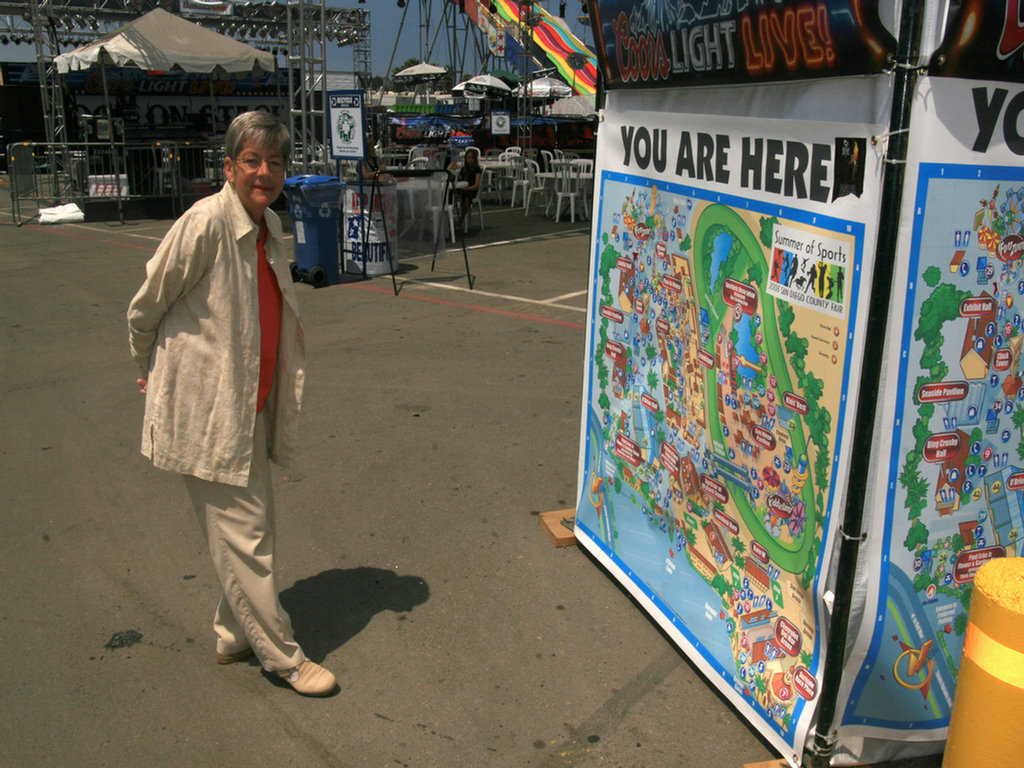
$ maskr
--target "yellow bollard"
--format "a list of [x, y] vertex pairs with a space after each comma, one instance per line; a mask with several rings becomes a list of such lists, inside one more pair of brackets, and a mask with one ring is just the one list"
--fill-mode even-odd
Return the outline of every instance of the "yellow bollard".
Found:
[[1022, 724], [1024, 709], [1024, 557], [996, 558], [984, 564], [976, 573], [963, 652], [942, 768], [1020, 768], [1024, 763], [1024, 728]]

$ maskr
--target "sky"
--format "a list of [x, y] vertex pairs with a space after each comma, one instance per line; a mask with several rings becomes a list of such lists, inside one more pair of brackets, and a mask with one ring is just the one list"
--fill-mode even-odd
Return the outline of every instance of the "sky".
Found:
[[[394, 50], [392, 70], [411, 58], [419, 59], [421, 55], [421, 40], [424, 34], [421, 24], [425, 26], [430, 22], [426, 35], [428, 42], [433, 39], [435, 31], [441, 20], [443, 0], [408, 0], [404, 24], [402, 23], [403, 9], [398, 7], [397, 0], [368, 0], [360, 6], [356, 0], [326, 0], [329, 8], [363, 8], [370, 11], [372, 68], [375, 75], [387, 74]], [[341, 48], [331, 45], [328, 50], [327, 68], [331, 71], [351, 71], [353, 67], [352, 49], [348, 46]], [[567, 22], [571, 30], [586, 43], [591, 44], [589, 28], [577, 21], [580, 11], [580, 0], [567, 0]], [[31, 61], [35, 59], [34, 45], [0, 45], [0, 61]], [[436, 39], [434, 55], [429, 57], [432, 64], [448, 65], [448, 47], [441, 35]], [[552, 13], [558, 14], [560, 4], [555, 0], [540, 0], [539, 4]], [[401, 28], [397, 51], [394, 44]], [[432, 18], [426, 18], [428, 8], [432, 9]], [[468, 53], [466, 61], [473, 62], [472, 54]]]
[[[412, 58], [421, 59], [421, 40], [424, 36], [422, 25], [427, 26], [426, 37], [428, 42], [435, 39], [435, 31], [441, 21], [443, 0], [424, 0], [418, 4], [415, 0], [408, 0], [407, 9], [399, 8], [396, 0], [369, 0], [361, 6], [354, 0], [327, 0], [329, 7], [346, 8], [364, 8], [370, 11], [372, 64], [374, 75], [386, 75], [394, 51], [391, 70]], [[581, 0], [566, 0], [566, 19], [571, 31], [588, 44], [592, 43], [589, 26], [576, 21], [580, 13]], [[347, 71], [352, 70], [352, 53], [350, 47], [339, 49], [335, 48], [328, 53], [328, 69]], [[430, 62], [448, 66], [448, 47], [442, 35], [437, 36]], [[558, 0], [540, 0], [538, 4], [555, 15], [560, 11]], [[397, 49], [394, 44], [400, 29], [401, 35]], [[467, 60], [472, 61], [472, 53], [467, 53]], [[433, 11], [427, 19], [427, 8]], [[401, 22], [405, 10], [405, 22]]]

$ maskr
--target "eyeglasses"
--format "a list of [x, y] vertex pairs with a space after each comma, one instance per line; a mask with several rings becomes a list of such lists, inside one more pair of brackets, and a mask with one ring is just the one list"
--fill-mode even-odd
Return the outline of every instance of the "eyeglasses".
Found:
[[279, 174], [284, 172], [285, 165], [281, 160], [275, 159], [265, 160], [259, 157], [250, 155], [245, 157], [235, 159], [235, 162], [251, 173], [257, 173], [265, 161], [269, 171], [273, 174]]

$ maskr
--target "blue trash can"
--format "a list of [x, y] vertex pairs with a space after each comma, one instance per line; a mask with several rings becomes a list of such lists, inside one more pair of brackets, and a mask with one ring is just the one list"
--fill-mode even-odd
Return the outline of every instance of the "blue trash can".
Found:
[[345, 186], [337, 177], [308, 174], [287, 178], [284, 185], [293, 224], [295, 259], [292, 278], [306, 282], [317, 288], [339, 283], [339, 239], [338, 232], [342, 194]]

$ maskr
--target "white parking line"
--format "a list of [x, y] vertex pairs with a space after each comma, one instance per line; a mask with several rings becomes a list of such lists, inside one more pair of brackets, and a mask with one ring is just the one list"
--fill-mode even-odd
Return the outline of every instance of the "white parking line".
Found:
[[544, 301], [544, 303], [549, 303], [553, 304], [560, 301], [571, 298], [587, 294], [589, 292], [586, 290], [581, 290], [583, 291], [578, 291], [561, 295]]
[[[73, 223], [64, 225], [70, 228], [87, 231], [102, 233], [108, 235], [112, 233], [112, 227], [108, 226], [102, 227], [86, 224]], [[163, 235], [147, 235], [128, 231], [125, 229], [118, 229], [115, 233], [119, 236], [129, 237], [158, 242], [163, 239]]]
[[411, 284], [462, 292], [474, 295], [483, 296], [510, 301], [568, 310], [574, 312], [585, 313], [587, 309], [564, 304], [553, 303], [562, 297], [558, 297], [554, 299], [544, 300], [533, 299], [511, 295], [482, 291], [478, 289], [471, 289], [467, 286], [462, 286], [436, 282], [428, 280], [405, 279], [400, 282], [401, 285]]
[[560, 238], [569, 235], [583, 234], [590, 231], [589, 227], [585, 228], [573, 229], [542, 235], [535, 235], [501, 241], [489, 242], [466, 246], [466, 251], [478, 250], [498, 246], [511, 245], [550, 239]]

